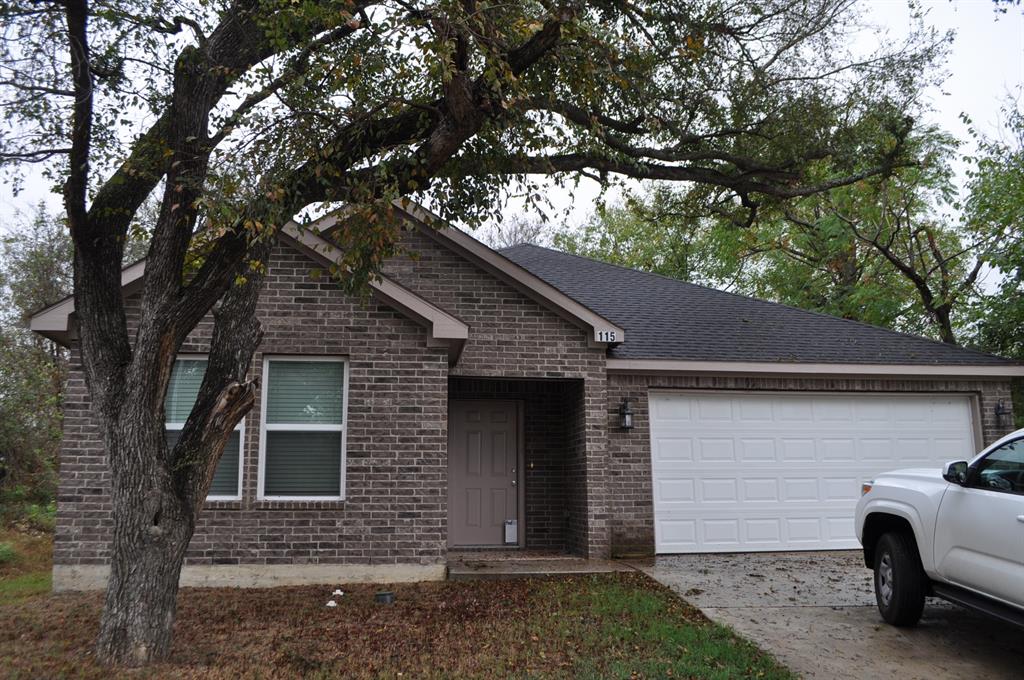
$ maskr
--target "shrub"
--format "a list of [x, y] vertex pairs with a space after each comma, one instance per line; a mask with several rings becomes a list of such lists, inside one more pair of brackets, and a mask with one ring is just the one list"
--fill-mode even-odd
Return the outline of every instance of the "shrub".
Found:
[[52, 533], [55, 527], [56, 511], [56, 503], [52, 501], [45, 504], [30, 504], [25, 507], [21, 521], [31, 529], [48, 533]]
[[14, 548], [10, 543], [0, 542], [0, 565], [6, 564], [12, 562], [17, 557], [17, 553]]

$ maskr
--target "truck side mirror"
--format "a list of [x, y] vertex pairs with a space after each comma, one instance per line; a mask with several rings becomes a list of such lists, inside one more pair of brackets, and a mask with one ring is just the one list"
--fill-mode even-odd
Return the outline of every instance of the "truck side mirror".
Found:
[[965, 461], [956, 461], [946, 463], [943, 468], [942, 477], [948, 482], [960, 485], [962, 486], [966, 484], [968, 475], [968, 463]]

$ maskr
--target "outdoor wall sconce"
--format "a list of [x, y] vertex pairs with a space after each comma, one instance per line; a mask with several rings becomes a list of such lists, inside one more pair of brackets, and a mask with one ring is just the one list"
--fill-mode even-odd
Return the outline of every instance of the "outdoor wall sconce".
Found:
[[633, 428], [633, 412], [631, 406], [631, 399], [627, 397], [623, 401], [619, 410], [621, 428], [625, 430], [629, 430]]
[[1009, 411], [1006, 407], [1004, 399], [999, 399], [995, 406], [994, 412], [996, 419], [996, 423], [997, 427], [1005, 427], [1006, 423], [1006, 418], [1009, 414]]

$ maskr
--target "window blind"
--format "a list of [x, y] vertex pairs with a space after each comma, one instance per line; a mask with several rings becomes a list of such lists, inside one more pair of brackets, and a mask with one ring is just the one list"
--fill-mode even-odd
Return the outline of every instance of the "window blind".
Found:
[[[180, 438], [180, 429], [187, 419], [196, 400], [205, 372], [207, 360], [199, 359], [180, 358], [175, 361], [165, 400], [165, 415], [168, 426], [165, 436], [169, 447], [174, 446]], [[240, 495], [239, 482], [239, 467], [241, 463], [241, 432], [237, 427], [229, 439], [217, 466], [209, 492], [209, 496], [221, 496], [236, 497]]]

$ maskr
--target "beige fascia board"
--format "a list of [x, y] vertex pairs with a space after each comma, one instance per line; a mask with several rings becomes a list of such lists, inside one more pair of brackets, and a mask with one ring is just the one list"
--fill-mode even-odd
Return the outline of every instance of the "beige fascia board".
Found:
[[[469, 327], [461, 320], [386, 277], [381, 276], [369, 283], [373, 296], [387, 305], [397, 309], [427, 327], [429, 331], [428, 346], [447, 347], [451, 366], [455, 364], [469, 335]], [[323, 224], [328, 220], [334, 221], [333, 214], [306, 227], [301, 227], [292, 221], [282, 228], [281, 236], [299, 248], [308, 255], [326, 264], [339, 264], [342, 260], [342, 253], [338, 248], [315, 233], [330, 227]]]
[[[73, 295], [68, 297], [38, 312], [31, 317], [29, 325], [30, 330], [38, 333], [68, 348], [75, 335], [72, 326], [71, 318], [75, 310]], [[145, 260], [141, 260], [123, 269], [121, 275], [121, 286], [125, 294], [129, 294], [140, 285], [145, 271]]]
[[591, 332], [590, 342], [592, 346], [605, 347], [610, 344], [618, 344], [626, 341], [625, 330], [593, 311], [464, 232], [450, 226], [443, 220], [416, 203], [398, 199], [393, 205], [412, 219], [422, 232], [436, 242], [483, 267], [488, 272], [578, 326], [589, 328]]
[[722, 375], [737, 374], [806, 375], [886, 377], [961, 378], [1006, 379], [1024, 375], [1024, 365], [987, 366], [983, 365], [932, 365], [876, 364], [800, 363], [703, 361], [644, 359], [607, 359], [607, 369], [609, 373], [626, 374], [671, 375], [701, 373]]

